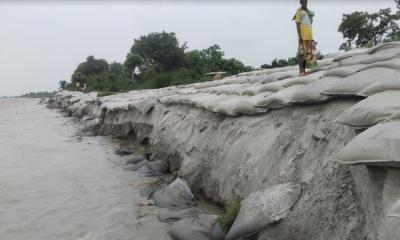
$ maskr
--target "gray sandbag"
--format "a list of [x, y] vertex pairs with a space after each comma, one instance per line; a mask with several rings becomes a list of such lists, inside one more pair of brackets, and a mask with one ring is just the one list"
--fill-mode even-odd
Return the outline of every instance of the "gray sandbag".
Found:
[[378, 240], [396, 240], [400, 239], [400, 233], [399, 229], [400, 223], [400, 199], [388, 212], [385, 217], [381, 226], [378, 232]]
[[334, 85], [339, 78], [335, 77], [327, 77], [322, 79], [321, 79], [305, 85], [299, 88], [294, 94], [292, 100], [293, 103], [307, 103], [305, 104], [314, 103], [319, 103], [328, 101], [331, 97], [327, 95], [321, 94], [324, 91]]
[[367, 48], [358, 48], [346, 52], [340, 53], [335, 57], [334, 57], [333, 61], [340, 61], [345, 59], [348, 58], [352, 57], [356, 55], [364, 54], [368, 53], [369, 49]]
[[130, 156], [129, 160], [127, 160], [126, 164], [136, 164], [145, 160], [146, 160], [146, 157], [143, 155], [132, 155], [134, 156]]
[[115, 154], [119, 155], [120, 156], [125, 156], [133, 154], [133, 152], [129, 150], [125, 149], [117, 149], [119, 150], [115, 150]]
[[400, 168], [400, 122], [395, 122], [389, 122], [376, 125], [368, 129], [357, 136], [340, 151], [336, 156], [335, 160], [343, 164], [358, 165], [373, 165], [378, 166]]
[[375, 94], [359, 102], [350, 108], [344, 111], [335, 121], [336, 122], [341, 123], [355, 127], [368, 127], [376, 124], [386, 119], [392, 115], [396, 111], [400, 110], [400, 91], [392, 90], [394, 91], [386, 91]]
[[357, 95], [362, 96], [370, 96], [377, 93], [389, 90], [400, 90], [400, 82], [398, 78], [396, 78], [396, 75], [398, 74], [394, 74], [394, 76], [389, 78], [390, 77], [386, 77], [383, 80], [376, 82], [360, 91]]
[[148, 184], [150, 185], [143, 187], [145, 188], [140, 189], [139, 194], [142, 197], [147, 199], [147, 200], [151, 199], [151, 198], [154, 193], [155, 192], [160, 189], [160, 186], [152, 185]]
[[353, 65], [340, 67], [328, 70], [324, 73], [323, 77], [346, 77], [351, 75], [362, 70], [363, 70], [366, 65], [358, 64], [357, 65]]
[[380, 44], [369, 49], [368, 49], [367, 53], [372, 54], [379, 52], [384, 50], [391, 49], [399, 48], [400, 46], [400, 42], [388, 42], [390, 43], [386, 43]]
[[247, 101], [249, 97], [236, 96], [231, 98], [230, 98], [223, 101], [215, 108], [215, 112], [231, 116], [238, 116], [239, 114], [243, 114], [252, 115], [265, 112], [265, 110], [259, 108]]
[[231, 98], [231, 96], [224, 94], [218, 94], [220, 95], [214, 94], [207, 94], [207, 95], [200, 97], [194, 99], [195, 105], [197, 107], [204, 108], [211, 111], [215, 111], [216, 107], [221, 103], [226, 100]]
[[271, 82], [263, 84], [260, 89], [260, 92], [267, 92], [265, 91], [272, 92], [276, 92], [285, 89], [287, 84], [288, 84], [294, 79], [289, 79], [291, 78], [283, 80]]
[[157, 103], [157, 99], [155, 98], [146, 98], [142, 99], [136, 100], [132, 102], [133, 107], [143, 114], [145, 114], [147, 113], [154, 108], [155, 104]]
[[328, 88], [321, 93], [333, 96], [356, 96], [363, 89], [379, 81], [386, 79], [390, 79], [395, 75], [395, 70], [391, 69], [383, 68], [371, 68], [354, 74], [342, 79], [336, 80], [333, 85]]
[[168, 169], [168, 163], [165, 161], [159, 160], [155, 160], [157, 161], [146, 161], [142, 167], [138, 169], [138, 172], [140, 176], [147, 177], [151, 177], [160, 176], [163, 174], [167, 173]]
[[339, 65], [342, 66], [346, 66], [353, 65], [362, 64], [362, 62], [366, 61], [371, 59], [371, 55], [367, 54], [358, 54], [342, 60], [340, 62], [339, 60]]
[[378, 62], [390, 60], [395, 58], [399, 57], [400, 52], [400, 48], [394, 48], [392, 49], [385, 49], [371, 55], [370, 56], [372, 57], [362, 60], [361, 63], [364, 64], [370, 64]]
[[267, 97], [259, 102], [258, 102], [256, 106], [264, 108], [275, 109], [279, 109], [284, 107], [290, 104], [296, 91], [304, 85], [294, 85], [279, 91]]
[[389, 60], [377, 62], [370, 64], [369, 64], [364, 67], [365, 69], [370, 68], [382, 67], [383, 68], [391, 68], [396, 70], [400, 70], [400, 58], [397, 57]]
[[136, 171], [143, 167], [144, 166], [148, 163], [150, 163], [146, 160], [142, 161], [141, 161], [135, 164], [130, 164], [132, 165], [126, 168], [125, 169], [125, 170]]
[[241, 207], [235, 220], [226, 237], [227, 240], [232, 240], [251, 235], [261, 230], [271, 224], [278, 221], [287, 216], [291, 209], [298, 200], [301, 193], [301, 185], [291, 182], [290, 183], [282, 184], [260, 191], [251, 194], [241, 202]]
[[175, 223], [171, 227], [169, 233], [172, 238], [176, 240], [209, 240], [212, 230], [214, 223], [218, 217], [214, 215], [208, 215], [202, 214], [195, 218], [186, 218]]
[[197, 208], [195, 207], [191, 207], [193, 208], [181, 209], [162, 209], [158, 214], [158, 218], [160, 222], [164, 222], [169, 223], [176, 222], [186, 218], [194, 218], [198, 217], [201, 211]]
[[196, 202], [195, 198], [186, 182], [179, 178], [178, 178], [168, 185], [158, 190], [154, 193], [152, 197], [155, 203], [155, 205], [161, 208], [179, 208], [184, 209], [193, 206]]

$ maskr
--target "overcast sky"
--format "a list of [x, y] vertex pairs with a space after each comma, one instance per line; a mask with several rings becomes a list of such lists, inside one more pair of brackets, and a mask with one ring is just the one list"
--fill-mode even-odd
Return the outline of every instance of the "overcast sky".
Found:
[[[18, 95], [32, 91], [56, 90], [59, 80], [70, 80], [71, 75], [77, 64], [85, 60], [88, 55], [93, 55], [97, 58], [103, 58], [110, 62], [114, 61], [123, 62], [135, 38], [148, 33], [159, 31], [175, 32], [181, 43], [187, 42], [190, 49], [202, 49], [214, 44], [219, 44], [228, 57], [234, 57], [251, 66], [258, 67], [264, 63], [268, 63], [275, 58], [285, 58], [294, 56], [297, 49], [296, 30], [292, 18], [299, 5], [297, 0], [262, 1], [189, 1], [165, 1], [138, 2], [92, 1], [81, 2], [75, 1], [44, 1], [40, 2], [30, 1], [0, 2], [0, 96]], [[374, 11], [386, 7], [394, 7], [394, 1], [349, 1], [309, 0], [309, 8], [316, 12], [314, 23], [314, 37], [318, 43], [318, 49], [323, 53], [337, 52], [338, 47], [343, 40], [341, 34], [337, 32], [343, 13], [349, 13], [357, 10]]]

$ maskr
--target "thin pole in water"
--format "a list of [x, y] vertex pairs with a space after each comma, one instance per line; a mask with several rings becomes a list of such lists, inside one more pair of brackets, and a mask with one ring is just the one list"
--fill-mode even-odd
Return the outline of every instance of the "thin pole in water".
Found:
[[14, 102], [16, 115], [18, 115], [17, 105], [17, 101], [15, 98]]

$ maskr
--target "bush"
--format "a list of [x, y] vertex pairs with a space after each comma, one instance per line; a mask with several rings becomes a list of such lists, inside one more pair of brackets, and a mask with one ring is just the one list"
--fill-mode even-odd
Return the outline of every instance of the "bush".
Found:
[[240, 204], [242, 200], [242, 198], [238, 196], [235, 196], [232, 201], [227, 204], [225, 208], [227, 210], [226, 211], [222, 216], [218, 217], [217, 222], [218, 223], [219, 223], [223, 231], [224, 230], [226, 234], [227, 233], [231, 227], [235, 220], [239, 212], [240, 208]]

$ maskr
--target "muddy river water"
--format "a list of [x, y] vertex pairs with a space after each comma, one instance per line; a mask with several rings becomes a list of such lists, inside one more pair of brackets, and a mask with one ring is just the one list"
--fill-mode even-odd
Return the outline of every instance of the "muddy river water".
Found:
[[168, 226], [157, 221], [155, 216], [151, 216], [151, 210], [141, 207], [146, 200], [139, 196], [139, 185], [149, 180], [138, 176], [135, 172], [124, 170], [126, 158], [114, 154], [115, 148], [107, 137], [82, 137], [77, 135], [77, 126], [70, 118], [66, 118], [56, 111], [47, 109], [45, 105], [39, 105], [38, 100], [30, 99], [0, 99], [0, 239], [11, 240], [40, 240], [77, 239], [82, 240], [119, 239], [170, 239], [167, 234]]

